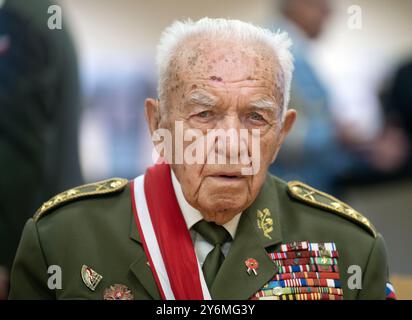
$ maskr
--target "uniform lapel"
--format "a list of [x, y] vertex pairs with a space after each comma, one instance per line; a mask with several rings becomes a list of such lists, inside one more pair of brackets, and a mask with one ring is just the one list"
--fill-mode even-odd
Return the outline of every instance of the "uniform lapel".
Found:
[[133, 216], [132, 216], [131, 220], [130, 229], [130, 238], [139, 244], [140, 250], [136, 246], [136, 252], [138, 253], [138, 257], [134, 260], [130, 266], [130, 271], [134, 274], [141, 284], [153, 299], [160, 300], [161, 298], [160, 294], [155, 281], [149, 265], [148, 264], [148, 260], [142, 246], [140, 236], [137, 229]]
[[[266, 249], [282, 242], [282, 235], [280, 226], [277, 191], [274, 185], [271, 185], [268, 179], [264, 185], [258, 197], [252, 205], [242, 214], [236, 234], [229, 253], [221, 267], [213, 285], [210, 291], [213, 299], [248, 299], [268, 282], [277, 273], [277, 268], [269, 257]], [[257, 275], [253, 273], [248, 274], [245, 262], [248, 258], [253, 258], [258, 262]]]

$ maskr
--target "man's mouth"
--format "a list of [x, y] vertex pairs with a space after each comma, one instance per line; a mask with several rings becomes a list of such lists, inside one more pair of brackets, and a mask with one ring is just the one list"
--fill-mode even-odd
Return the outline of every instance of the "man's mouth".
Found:
[[238, 173], [221, 173], [217, 174], [214, 174], [210, 176], [216, 179], [218, 179], [222, 181], [236, 181], [244, 179], [246, 177]]
[[217, 175], [218, 177], [229, 178], [239, 178], [242, 176], [237, 175], [223, 174], [221, 175]]

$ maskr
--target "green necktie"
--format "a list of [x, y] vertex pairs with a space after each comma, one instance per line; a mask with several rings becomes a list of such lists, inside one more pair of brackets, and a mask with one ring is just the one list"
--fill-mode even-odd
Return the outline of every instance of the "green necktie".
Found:
[[224, 260], [224, 256], [221, 249], [224, 243], [229, 241], [231, 237], [227, 230], [223, 227], [216, 224], [212, 222], [208, 222], [204, 220], [201, 220], [193, 226], [193, 230], [197, 232], [207, 241], [214, 246], [214, 249], [210, 251], [205, 260], [203, 264], [202, 268], [207, 285], [210, 289], [211, 287], [220, 267]]

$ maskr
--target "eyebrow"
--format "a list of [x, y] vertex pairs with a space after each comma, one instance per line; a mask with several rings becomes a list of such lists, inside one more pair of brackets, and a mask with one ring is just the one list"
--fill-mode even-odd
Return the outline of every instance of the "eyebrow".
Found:
[[217, 103], [217, 99], [211, 96], [199, 92], [195, 92], [191, 94], [188, 99], [188, 102], [201, 105], [210, 107], [214, 107]]
[[250, 101], [250, 106], [259, 109], [276, 109], [277, 105], [272, 99], [265, 97], [258, 99], [251, 102]]

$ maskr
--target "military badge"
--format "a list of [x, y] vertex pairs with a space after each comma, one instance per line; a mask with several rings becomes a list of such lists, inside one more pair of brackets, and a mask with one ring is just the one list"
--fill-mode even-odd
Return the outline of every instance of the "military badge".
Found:
[[270, 210], [266, 208], [262, 210], [257, 210], [257, 215], [258, 221], [257, 219], [258, 228], [262, 230], [265, 237], [272, 239], [270, 235], [270, 234], [273, 230], [273, 218], [272, 220]]
[[257, 275], [257, 270], [259, 266], [258, 262], [254, 259], [252, 258], [248, 258], [245, 262], [245, 264], [247, 268], [247, 272], [250, 276], [253, 271], [254, 275]]
[[84, 283], [90, 290], [94, 291], [99, 283], [103, 277], [98, 273], [91, 268], [85, 265], [83, 265], [81, 269], [81, 277]]
[[343, 293], [338, 266], [338, 252], [334, 243], [311, 243], [306, 241], [283, 244], [280, 247], [280, 252], [273, 252], [268, 254], [274, 264], [277, 268], [277, 274], [260, 290], [255, 295], [250, 298], [254, 300], [343, 300]]
[[104, 294], [103, 296], [104, 300], [132, 300], [135, 298], [134, 297], [130, 289], [128, 289], [125, 285], [119, 284], [115, 284], [108, 287], [110, 288], [105, 289]]

